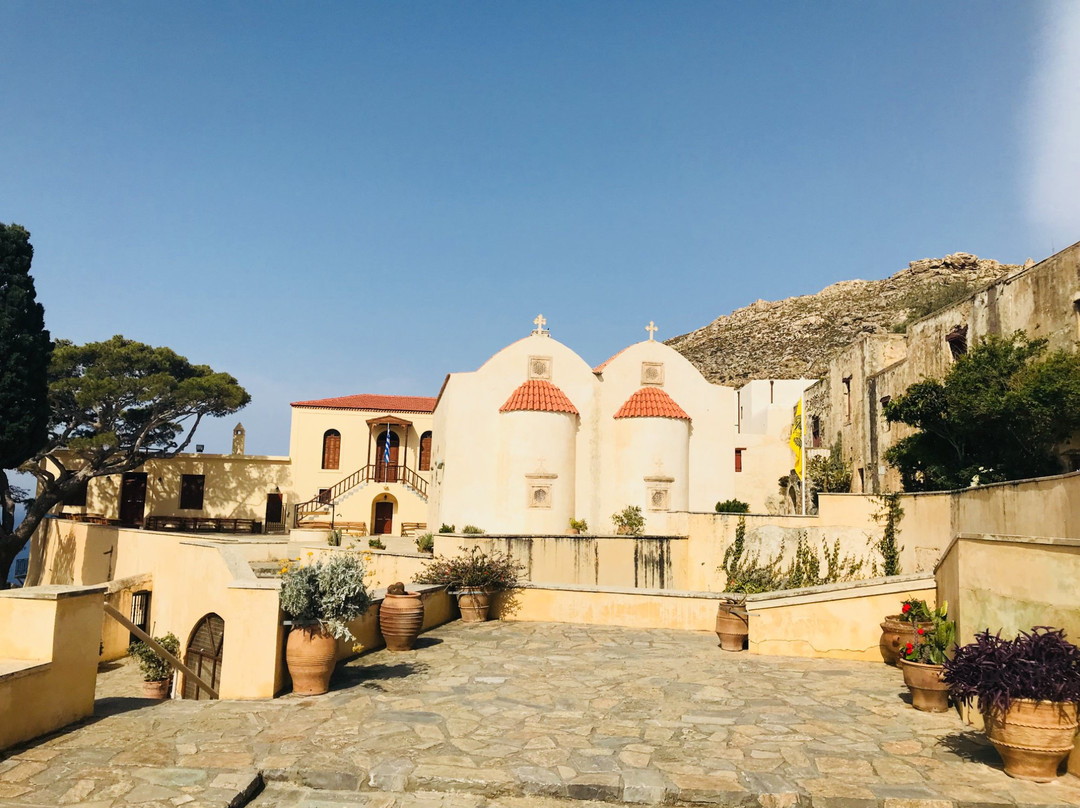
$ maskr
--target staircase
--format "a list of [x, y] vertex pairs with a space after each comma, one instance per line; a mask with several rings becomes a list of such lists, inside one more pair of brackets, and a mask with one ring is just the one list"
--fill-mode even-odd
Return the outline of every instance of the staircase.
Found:
[[426, 502], [428, 498], [428, 482], [415, 471], [402, 465], [369, 464], [359, 469], [309, 500], [300, 503], [295, 506], [294, 524], [298, 524], [304, 516], [323, 511], [329, 506], [335, 505], [348, 494], [369, 483], [399, 483]]

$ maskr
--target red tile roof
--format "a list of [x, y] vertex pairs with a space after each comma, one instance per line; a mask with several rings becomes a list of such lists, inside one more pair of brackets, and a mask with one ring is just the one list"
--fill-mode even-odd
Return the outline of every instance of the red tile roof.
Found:
[[433, 413], [437, 399], [428, 397], [364, 394], [305, 401], [293, 402], [291, 407], [368, 410], [386, 412], [416, 412]]
[[609, 364], [622, 353], [626, 351], [631, 346], [627, 346], [600, 364], [592, 369], [595, 374], [601, 373], [606, 367]]
[[499, 412], [526, 411], [564, 412], [578, 415], [578, 411], [563, 391], [549, 381], [541, 380], [529, 380], [520, 385], [500, 408]]
[[646, 387], [638, 390], [626, 401], [613, 418], [646, 417], [662, 417], [678, 419], [691, 420], [690, 416], [662, 389], [654, 387]]

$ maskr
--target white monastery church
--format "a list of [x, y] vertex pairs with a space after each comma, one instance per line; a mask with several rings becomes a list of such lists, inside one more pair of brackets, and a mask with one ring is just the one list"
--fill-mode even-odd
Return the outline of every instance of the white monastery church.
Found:
[[115, 478], [94, 478], [86, 492], [64, 504], [62, 513], [77, 518], [158, 529], [257, 531], [337, 528], [356, 535], [408, 535], [449, 526], [475, 525], [492, 534], [565, 535], [571, 519], [587, 520], [591, 534], [614, 533], [611, 515], [629, 506], [641, 507], [648, 534], [668, 534], [670, 513], [713, 510], [718, 501], [734, 498], [748, 502], [755, 513], [776, 509], [777, 480], [794, 465], [789, 443], [793, 410], [809, 380], [756, 380], [739, 389], [711, 383], [680, 353], [653, 338], [657, 327], [648, 324], [648, 339], [633, 344], [595, 368], [551, 336], [541, 314], [531, 334], [503, 348], [475, 371], [449, 374], [437, 398], [366, 394], [293, 402], [289, 457], [246, 456], [242, 428], [238, 425], [231, 454], [185, 454], [169, 460], [150, 460], [138, 471]]

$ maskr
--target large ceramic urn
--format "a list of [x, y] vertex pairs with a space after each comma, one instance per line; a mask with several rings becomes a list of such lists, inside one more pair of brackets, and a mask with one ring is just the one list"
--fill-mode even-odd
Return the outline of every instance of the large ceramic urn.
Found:
[[379, 627], [388, 650], [394, 652], [407, 651], [411, 649], [423, 626], [424, 614], [424, 607], [419, 593], [392, 594], [387, 592], [379, 611]]
[[286, 649], [286, 663], [293, 682], [293, 693], [300, 695], [318, 695], [328, 692], [330, 679], [335, 667], [337, 642], [333, 636], [317, 625], [304, 627], [294, 626], [289, 634]]

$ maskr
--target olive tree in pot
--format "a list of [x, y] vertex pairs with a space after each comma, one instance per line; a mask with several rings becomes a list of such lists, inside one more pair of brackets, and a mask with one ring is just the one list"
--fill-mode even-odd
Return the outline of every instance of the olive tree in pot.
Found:
[[944, 662], [944, 679], [954, 699], [970, 705], [973, 701], [983, 716], [986, 734], [1004, 761], [1006, 774], [1016, 778], [1041, 782], [1054, 781], [1059, 766], [1072, 750], [1077, 732], [1080, 697], [1080, 648], [1066, 640], [1064, 630], [1039, 626], [1008, 641], [986, 630], [976, 635], [974, 642], [959, 648], [952, 659]]
[[457, 596], [463, 622], [483, 622], [488, 620], [491, 593], [517, 588], [518, 577], [524, 570], [523, 565], [513, 561], [505, 554], [499, 551], [485, 552], [475, 546], [452, 558], [438, 557], [429, 562], [414, 580], [418, 583], [445, 585]]
[[335, 553], [328, 558], [306, 566], [291, 565], [283, 570], [280, 600], [282, 609], [290, 619], [292, 626], [286, 646], [286, 659], [295, 694], [316, 695], [327, 692], [336, 661], [337, 640], [355, 640], [347, 624], [366, 612], [371, 602], [371, 594], [366, 585], [367, 572], [363, 561], [355, 554]]
[[[173, 677], [172, 669], [168, 662], [149, 645], [140, 641], [135, 641], [129, 647], [129, 653], [137, 659], [144, 679], [143, 692], [147, 698], [162, 699], [169, 697]], [[157, 643], [174, 656], [179, 653], [180, 643], [178, 638], [171, 632], [164, 636], [154, 638]]]

